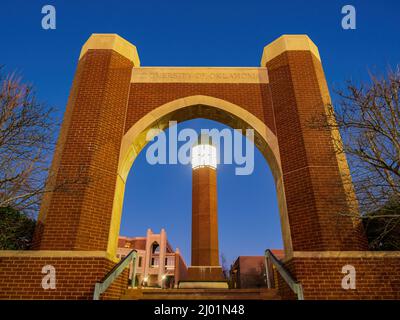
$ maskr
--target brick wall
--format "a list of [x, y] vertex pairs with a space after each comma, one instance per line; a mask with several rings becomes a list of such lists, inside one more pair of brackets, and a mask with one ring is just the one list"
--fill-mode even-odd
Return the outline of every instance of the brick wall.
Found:
[[124, 130], [125, 114], [133, 64], [127, 59], [112, 50], [89, 50], [79, 62], [58, 142], [56, 154], [52, 166], [52, 175], [50, 182], [59, 187], [43, 200], [41, 213], [35, 239], [35, 249], [48, 250], [106, 250], [107, 246], [116, 179], [120, 145]]
[[[400, 257], [327, 258], [319, 257], [300, 258], [296, 257], [284, 264], [290, 272], [303, 286], [305, 299], [400, 299]], [[116, 264], [106, 258], [94, 257], [29, 257], [23, 256], [19, 257], [13, 256], [7, 257], [1, 256], [0, 261], [0, 299], [92, 299], [95, 283], [101, 280], [108, 271]], [[128, 270], [125, 270], [101, 298], [104, 299], [119, 299], [124, 293], [127, 287], [128, 279]], [[356, 268], [356, 290], [344, 290], [341, 286], [341, 281], [345, 275], [341, 271], [343, 266], [349, 264]], [[53, 265], [56, 270], [56, 290], [44, 290], [41, 285], [44, 276], [41, 272], [43, 265]], [[280, 276], [276, 274], [275, 279], [280, 295], [285, 299], [295, 299], [294, 295]]]
[[180, 280], [186, 279], [187, 275], [187, 266], [183, 258], [180, 253], [176, 253], [175, 256], [175, 285], [178, 285]]
[[[400, 256], [398, 257], [355, 257], [343, 258], [332, 257], [330, 258], [322, 257], [294, 258], [284, 264], [288, 269], [294, 278], [302, 284], [305, 299], [381, 299], [400, 299]], [[342, 273], [342, 267], [346, 265], [351, 265], [355, 267], [356, 273], [356, 289], [344, 290], [341, 285], [343, 277], [347, 274]], [[285, 299], [295, 299], [294, 295], [279, 274], [277, 283], [281, 296]]]
[[365, 238], [360, 230], [354, 227], [350, 217], [341, 215], [338, 213], [349, 213], [346, 193], [342, 181], [342, 173], [339, 167], [330, 131], [313, 129], [311, 125], [313, 117], [320, 117], [324, 115], [326, 105], [329, 95], [327, 91], [321, 64], [310, 51], [288, 51], [278, 56], [267, 63], [271, 89], [277, 134], [281, 159], [289, 220], [293, 246], [293, 250], [306, 251], [333, 250], [363, 250], [367, 248]]
[[266, 287], [267, 285], [265, 277], [265, 256], [240, 256], [238, 259], [239, 264], [238, 273], [238, 288], [249, 288]]
[[[100, 281], [104, 276], [115, 264], [115, 263], [105, 258], [95, 257], [28, 257], [24, 256], [18, 257], [14, 256], [6, 257], [2, 256], [0, 259], [0, 299], [56, 299], [89, 300], [93, 298], [94, 287], [95, 283]], [[128, 280], [128, 272], [126, 269], [109, 288], [101, 298], [108, 299], [118, 299], [126, 291]], [[42, 280], [45, 274], [40, 273], [44, 265], [51, 265], [55, 267], [56, 273], [56, 289], [50, 289], [44, 290], [42, 287]]]
[[[125, 129], [127, 131], [137, 121], [149, 112], [158, 107], [164, 104], [180, 98], [195, 95], [203, 95], [212, 97], [222, 99], [242, 107], [266, 123], [271, 130], [275, 133], [271, 98], [269, 89], [267, 84], [250, 84], [242, 83], [238, 84], [218, 83], [135, 83], [131, 84]], [[192, 115], [188, 112], [185, 121], [202, 115], [198, 113]], [[203, 115], [206, 118], [212, 118], [212, 113]]]

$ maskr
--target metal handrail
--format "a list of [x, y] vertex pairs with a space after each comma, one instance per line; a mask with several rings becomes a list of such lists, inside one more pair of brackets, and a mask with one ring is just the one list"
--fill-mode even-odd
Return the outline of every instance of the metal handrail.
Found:
[[135, 276], [136, 267], [135, 263], [137, 256], [137, 250], [132, 250], [129, 254], [118, 263], [105, 275], [101, 281], [96, 283], [94, 292], [93, 296], [93, 300], [99, 300], [101, 294], [105, 292], [107, 289], [114, 281], [124, 270], [132, 261], [132, 274], [131, 285], [133, 288], [135, 281]]
[[270, 261], [274, 265], [282, 277], [291, 289], [297, 296], [298, 300], [304, 300], [303, 289], [301, 284], [295, 280], [286, 269], [285, 267], [276, 257], [268, 248], [265, 252], [265, 266], [266, 270], [267, 284], [268, 288], [272, 288], [270, 269], [269, 267]]

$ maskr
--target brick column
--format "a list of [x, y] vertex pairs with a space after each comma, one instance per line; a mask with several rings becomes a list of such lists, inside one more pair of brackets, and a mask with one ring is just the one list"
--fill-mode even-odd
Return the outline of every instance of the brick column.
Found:
[[159, 265], [158, 282], [160, 287], [162, 287], [164, 283], [163, 276], [165, 273], [165, 262], [167, 247], [167, 237], [166, 232], [164, 228], [162, 228], [160, 232], [160, 239], [159, 244], [160, 248], [159, 257]]
[[44, 250], [107, 250], [114, 193], [116, 183], [118, 159], [121, 141], [124, 131], [124, 126], [132, 68], [140, 64], [135, 47], [117, 35], [111, 34], [93, 34], [83, 46], [60, 133], [48, 183], [50, 187], [56, 186], [56, 191], [46, 194], [43, 200], [35, 236], [35, 247]]
[[204, 167], [193, 170], [192, 179], [192, 247], [191, 266], [219, 266], [218, 231], [217, 204], [217, 174], [216, 169], [208, 167]]
[[346, 160], [336, 155], [332, 137], [335, 133], [321, 130], [313, 129], [310, 124], [312, 117], [325, 114], [327, 105], [330, 101], [329, 94], [317, 47], [306, 35], [285, 35], [265, 47], [261, 65], [268, 69], [279, 148], [280, 152], [289, 221], [294, 251], [355, 250], [366, 250], [366, 240], [358, 222], [343, 214], [350, 213], [348, 189], [344, 184], [344, 177], [348, 175], [348, 169]]
[[191, 265], [188, 269], [186, 282], [183, 287], [187, 286], [193, 288], [227, 288], [227, 284], [223, 276], [223, 272], [219, 262], [218, 236], [217, 197], [217, 154], [209, 136], [204, 135], [199, 137], [199, 143], [192, 148], [192, 246]]

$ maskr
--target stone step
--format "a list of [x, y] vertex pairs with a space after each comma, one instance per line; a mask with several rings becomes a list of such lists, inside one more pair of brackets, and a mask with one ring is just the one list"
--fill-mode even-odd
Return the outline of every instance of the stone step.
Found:
[[122, 296], [121, 300], [279, 300], [281, 299], [276, 289], [147, 289], [127, 288], [125, 295]]

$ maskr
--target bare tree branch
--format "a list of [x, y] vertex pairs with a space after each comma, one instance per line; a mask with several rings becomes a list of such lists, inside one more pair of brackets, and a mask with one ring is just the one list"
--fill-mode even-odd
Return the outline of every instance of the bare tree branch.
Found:
[[54, 109], [38, 102], [32, 86], [23, 83], [16, 74], [5, 75], [2, 68], [0, 68], [0, 207], [11, 207], [18, 211], [22, 211], [33, 216], [37, 213], [42, 194], [49, 191], [45, 186], [51, 156], [53, 152], [55, 132], [58, 127], [54, 117]]
[[341, 134], [334, 142], [337, 153], [345, 154], [349, 164], [352, 179], [342, 179], [349, 184], [353, 183], [357, 199], [357, 210], [345, 209], [337, 215], [357, 217], [360, 210], [362, 220], [372, 220], [381, 224], [379, 229], [380, 233], [373, 242], [381, 243], [384, 238], [395, 232], [399, 233], [400, 219], [400, 103], [399, 99], [400, 83], [400, 69], [398, 66], [394, 71], [390, 69], [385, 76], [378, 76], [371, 74], [369, 83], [357, 84], [348, 81], [345, 89], [336, 91], [338, 99], [334, 109], [332, 105], [326, 107], [327, 112], [311, 119], [311, 126], [319, 130], [339, 130]]

